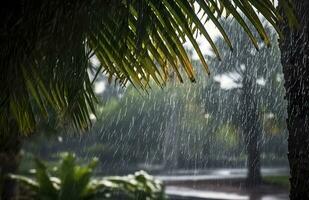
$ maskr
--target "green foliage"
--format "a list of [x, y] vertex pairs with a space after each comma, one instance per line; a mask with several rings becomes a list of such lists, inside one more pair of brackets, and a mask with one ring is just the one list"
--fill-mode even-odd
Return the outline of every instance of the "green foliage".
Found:
[[51, 170], [41, 161], [37, 159], [35, 161], [36, 166], [35, 171], [35, 179], [30, 178], [18, 175], [11, 175], [10, 177], [21, 182], [29, 187], [33, 193], [33, 199], [46, 200], [66, 200], [70, 199], [74, 200], [115, 199], [149, 200], [161, 200], [165, 199], [164, 191], [162, 183], [152, 177], [143, 171], [137, 172], [133, 175], [129, 175], [124, 177], [117, 177], [119, 176], [100, 178], [92, 178], [93, 171], [98, 161], [95, 157], [89, 164], [83, 166], [76, 163], [75, 155], [66, 153], [57, 167]]
[[[2, 10], [4, 18], [0, 26], [1, 34], [1, 51], [0, 56], [2, 72], [0, 78], [0, 121], [1, 133], [6, 133], [12, 119], [16, 120], [21, 133], [33, 133], [38, 122], [38, 112], [48, 119], [51, 113], [60, 118], [59, 123], [71, 119], [77, 129], [87, 129], [91, 126], [90, 114], [95, 112], [94, 105], [96, 100], [92, 87], [93, 81], [88, 72], [89, 68], [95, 68], [96, 75], [103, 72], [109, 76], [109, 80], [115, 79], [123, 85], [130, 81], [135, 87], [145, 90], [149, 87], [149, 81], [153, 80], [161, 87], [167, 80], [169, 71], [174, 71], [181, 82], [183, 79], [179, 72], [181, 68], [192, 82], [196, 80], [193, 66], [184, 47], [185, 40], [191, 42], [205, 70], [209, 72], [206, 60], [196, 40], [196, 35], [201, 34], [208, 42], [219, 59], [220, 53], [203, 24], [211, 20], [217, 27], [228, 46], [232, 48], [229, 38], [219, 20], [227, 16], [231, 16], [236, 19], [256, 47], [258, 42], [249, 27], [250, 23], [268, 46], [271, 42], [257, 14], [262, 14], [279, 33], [278, 22], [282, 19], [272, 0], [214, 0], [208, 1], [190, 0], [144, 0], [82, 1], [58, 0], [54, 1], [44, 0], [39, 2], [25, 1], [18, 1], [4, 6]], [[288, 16], [289, 22], [295, 22], [295, 18], [288, 0], [280, 0], [279, 4]], [[97, 67], [91, 67], [90, 59], [95, 55], [101, 64]], [[243, 19], [248, 17], [249, 23]], [[240, 15], [241, 11], [245, 17]]]
[[277, 185], [282, 186], [288, 188], [290, 187], [290, 183], [289, 178], [288, 176], [265, 176], [267, 177], [263, 177], [264, 181], [266, 181], [268, 183]]
[[[223, 160], [234, 155], [238, 155], [237, 144], [238, 139], [236, 130], [232, 128], [226, 128], [224, 134], [218, 134], [226, 126], [223, 117], [228, 115], [224, 115], [220, 112], [225, 109], [227, 104], [222, 104], [220, 109], [216, 109], [211, 103], [214, 97], [224, 98], [224, 94], [218, 97], [220, 89], [214, 82], [206, 81], [201, 75], [197, 81], [198, 83], [193, 85], [188, 82], [182, 84], [170, 83], [163, 89], [153, 88], [147, 96], [142, 96], [132, 88], [128, 88], [121, 99], [119, 99], [117, 107], [114, 107], [114, 102], [108, 102], [103, 106], [102, 110], [109, 110], [110, 106], [114, 108], [113, 112], [104, 112], [98, 117], [97, 122], [91, 134], [95, 138], [94, 141], [106, 145], [105, 151], [97, 151], [96, 155], [100, 156], [102, 160], [110, 159], [108, 164], [120, 162], [124, 159], [126, 164], [146, 163], [152, 165], [161, 165], [164, 161], [166, 144], [179, 160], [178, 167], [193, 167], [194, 162], [198, 162], [199, 167], [203, 167], [205, 163], [211, 164], [211, 161]], [[111, 152], [113, 156], [111, 159], [107, 152]], [[168, 137], [172, 140], [168, 143]], [[225, 134], [231, 137], [228, 139]]]
[[218, 138], [216, 142], [217, 145], [222, 147], [223, 146], [228, 149], [230, 149], [236, 146], [237, 146], [239, 139], [238, 141], [238, 136], [237, 131], [232, 125], [226, 124], [222, 126], [221, 126], [217, 132], [216, 133]]
[[[52, 139], [31, 141], [37, 145], [28, 145], [26, 149], [37, 154], [41, 154], [41, 157], [48, 157], [50, 152], [59, 151], [74, 151], [81, 157], [98, 156], [102, 162], [101, 165], [103, 173], [107, 173], [105, 168], [114, 169], [135, 167], [139, 164], [145, 163], [158, 165], [162, 164], [165, 138], [170, 126], [174, 126], [172, 134], [176, 142], [169, 146], [175, 150], [175, 155], [178, 154], [182, 163], [197, 162], [211, 164], [211, 160], [244, 160], [238, 156], [243, 150], [244, 146], [238, 141], [242, 139], [240, 132], [243, 121], [240, 113], [241, 87], [228, 90], [222, 89], [219, 83], [212, 78], [205, 77], [200, 70], [201, 76], [197, 76], [197, 84], [192, 84], [188, 81], [182, 84], [176, 82], [170, 82], [162, 89], [157, 87], [153, 81], [148, 84], [152, 89], [147, 95], [139, 94], [131, 84], [120, 95], [105, 93], [100, 94], [106, 100], [97, 106], [97, 122], [89, 134], [83, 136], [83, 139], [68, 137], [62, 143]], [[258, 53], [250, 46], [249, 41], [245, 34], [239, 34], [241, 28], [233, 20], [230, 24], [222, 23], [231, 36], [231, 40], [239, 43], [232, 54], [224, 45], [223, 39], [216, 40], [216, 44], [220, 47], [225, 58], [220, 63], [211, 59], [213, 66], [217, 65], [214, 76], [231, 72], [240, 74], [240, 78], [236, 80], [239, 85], [244, 76], [255, 76], [265, 78], [265, 85], [255, 85], [259, 88], [253, 97], [259, 98], [259, 111], [264, 115], [263, 119], [264, 131], [262, 145], [262, 151], [266, 154], [263, 158], [263, 164], [276, 162], [280, 159], [284, 161], [287, 143], [284, 133], [285, 109], [283, 81], [281, 77], [282, 72], [279, 59], [280, 53], [276, 44], [270, 48], [262, 47]], [[254, 74], [249, 69], [247, 75], [244, 74], [241, 63], [256, 69], [260, 73]], [[271, 39], [275, 44], [276, 36], [271, 31]], [[193, 61], [198, 70], [200, 65], [199, 61]], [[107, 86], [107, 91], [114, 86]], [[274, 118], [266, 117], [271, 114]], [[107, 85], [107, 77], [104, 80]], [[173, 119], [170, 117], [175, 113]], [[45, 152], [42, 156], [41, 152]]]

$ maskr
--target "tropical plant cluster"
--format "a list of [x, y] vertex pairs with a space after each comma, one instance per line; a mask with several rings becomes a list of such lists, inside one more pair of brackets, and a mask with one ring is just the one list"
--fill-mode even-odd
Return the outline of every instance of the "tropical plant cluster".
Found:
[[17, 180], [24, 186], [28, 187], [28, 197], [23, 196], [19, 199], [55, 200], [100, 200], [106, 199], [117, 200], [121, 199], [144, 200], [161, 200], [165, 199], [164, 189], [162, 183], [143, 171], [136, 172], [132, 175], [97, 178], [93, 177], [93, 171], [98, 161], [95, 157], [88, 165], [78, 165], [74, 154], [64, 153], [61, 162], [55, 167], [51, 169], [39, 159], [34, 160], [36, 165], [34, 172], [34, 178], [18, 175], [10, 175], [10, 178]]

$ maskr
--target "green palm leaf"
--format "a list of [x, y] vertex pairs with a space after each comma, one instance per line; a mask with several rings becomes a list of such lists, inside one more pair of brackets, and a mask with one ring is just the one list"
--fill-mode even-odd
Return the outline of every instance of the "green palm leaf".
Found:
[[[282, 19], [272, 0], [165, 0], [161, 1], [153, 0], [76, 1], [62, 0], [51, 1], [45, 0], [36, 3], [28, 1], [14, 7], [7, 7], [1, 26], [1, 69], [0, 126], [4, 133], [10, 120], [16, 120], [22, 133], [34, 133], [38, 114], [43, 114], [47, 119], [50, 112], [56, 113], [60, 121], [72, 120], [75, 128], [81, 130], [88, 129], [91, 125], [90, 112], [95, 113], [93, 104], [97, 101], [92, 89], [93, 80], [90, 80], [88, 72], [91, 56], [95, 55], [99, 60], [101, 65], [98, 69], [99, 73], [103, 71], [106, 75], [124, 85], [129, 82], [141, 90], [147, 90], [149, 86], [149, 80], [153, 80], [160, 86], [164, 85], [170, 70], [175, 72], [179, 80], [183, 80], [180, 71], [184, 71], [191, 81], [195, 81], [195, 73], [191, 62], [184, 48], [184, 42], [188, 41], [192, 44], [200, 59], [207, 73], [209, 73], [207, 61], [196, 40], [196, 34], [202, 34], [220, 60], [220, 53], [209, 34], [200, 13], [215, 24], [228, 46], [232, 48], [229, 38], [220, 22], [224, 15], [235, 18], [250, 38], [254, 46], [258, 49], [258, 39], [252, 33], [250, 26], [254, 28], [266, 44], [270, 44], [268, 35], [260, 20], [260, 14], [281, 34], [277, 24]], [[290, 24], [297, 24], [289, 0], [280, 0], [279, 5], [285, 12]], [[247, 24], [245, 19], [249, 20], [251, 24]]]

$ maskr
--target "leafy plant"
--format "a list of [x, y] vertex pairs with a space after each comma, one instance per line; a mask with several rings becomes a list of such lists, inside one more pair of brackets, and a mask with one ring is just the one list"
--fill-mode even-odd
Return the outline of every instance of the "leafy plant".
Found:
[[10, 175], [10, 177], [29, 187], [32, 195], [30, 199], [51, 200], [88, 200], [111, 199], [157, 200], [166, 199], [165, 196], [163, 186], [160, 181], [156, 180], [145, 172], [143, 171], [136, 172], [135, 174], [121, 177], [117, 176], [101, 178], [92, 178], [93, 172], [98, 160], [95, 158], [88, 164], [83, 166], [76, 164], [76, 158], [74, 154], [65, 153], [59, 165], [53, 169], [49, 169], [43, 162], [38, 159], [35, 160], [36, 167], [35, 172], [35, 178], [31, 178], [19, 175]]
[[[0, 27], [2, 31], [1, 38], [1, 47], [6, 50], [0, 53], [2, 71], [0, 91], [0, 121], [1, 133], [6, 133], [11, 119], [15, 119], [21, 133], [28, 134], [32, 133], [38, 124], [37, 113], [47, 118], [54, 114], [61, 119], [69, 119], [79, 131], [91, 127], [90, 113], [95, 113], [94, 107], [96, 100], [92, 87], [94, 79], [88, 74], [88, 70], [94, 71], [94, 77], [103, 72], [108, 75], [110, 81], [114, 79], [124, 86], [129, 82], [138, 88], [146, 91], [150, 80], [154, 80], [160, 86], [164, 85], [168, 77], [169, 71], [174, 71], [180, 81], [184, 80], [180, 73], [182, 69], [191, 81], [195, 81], [195, 72], [184, 46], [186, 41], [191, 43], [206, 71], [209, 72], [208, 65], [195, 36], [201, 34], [210, 45], [217, 57], [221, 58], [219, 50], [204, 25], [208, 20], [214, 24], [227, 45], [232, 49], [232, 44], [219, 19], [230, 16], [236, 19], [243, 31], [247, 33], [254, 46], [258, 49], [258, 38], [254, 36], [250, 28], [250, 23], [257, 32], [266, 45], [270, 45], [270, 39], [259, 17], [261, 15], [282, 35], [278, 24], [283, 20], [273, 0], [211, 0], [207, 1], [195, 0], [169, 0], [159, 1], [155, 0], [75, 1], [64, 0], [52, 1], [45, 0], [38, 2], [27, 1], [4, 6], [2, 12], [4, 17]], [[292, 8], [289, 0], [279, 0], [278, 5], [283, 9], [291, 24], [296, 23]], [[99, 67], [91, 67], [90, 60], [94, 54], [100, 62]], [[250, 22], [245, 22], [246, 17]]]

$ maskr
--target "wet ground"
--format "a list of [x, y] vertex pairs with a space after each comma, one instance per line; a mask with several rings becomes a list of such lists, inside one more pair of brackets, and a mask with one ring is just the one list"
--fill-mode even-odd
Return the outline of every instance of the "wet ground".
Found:
[[237, 185], [227, 187], [223, 185], [218, 186], [214, 187], [211, 187], [211, 183], [208, 183], [208, 188], [206, 184], [202, 187], [196, 188], [192, 186], [188, 185], [178, 186], [167, 186], [166, 189], [167, 194], [171, 197], [172, 200], [180, 199], [203, 200], [207, 199], [216, 200], [288, 200], [288, 191], [286, 190], [277, 188], [273, 186], [266, 186], [264, 185], [260, 187], [253, 190], [249, 189], [243, 189], [245, 188], [240, 189]]
[[[243, 168], [235, 168], [231, 169], [227, 168], [220, 168], [222, 169], [218, 169], [196, 170], [179, 170], [173, 171], [166, 175], [157, 175], [156, 177], [165, 182], [182, 181], [188, 181], [209, 180], [228, 179], [232, 179], [245, 178], [247, 173], [247, 170]], [[290, 173], [289, 172], [288, 168], [262, 168], [261, 172], [263, 176], [276, 176], [287, 175]]]
[[[288, 188], [284, 188], [279, 186], [267, 183], [264, 183], [257, 187], [249, 188], [245, 185], [246, 169], [212, 169], [214, 170], [193, 171], [193, 173], [189, 171], [181, 171], [173, 172], [173, 174], [161, 176], [156, 176], [166, 184], [166, 191], [172, 200], [201, 200], [205, 199], [214, 200], [288, 200]], [[288, 174], [288, 169], [282, 168], [261, 169], [263, 176], [280, 176]]]

